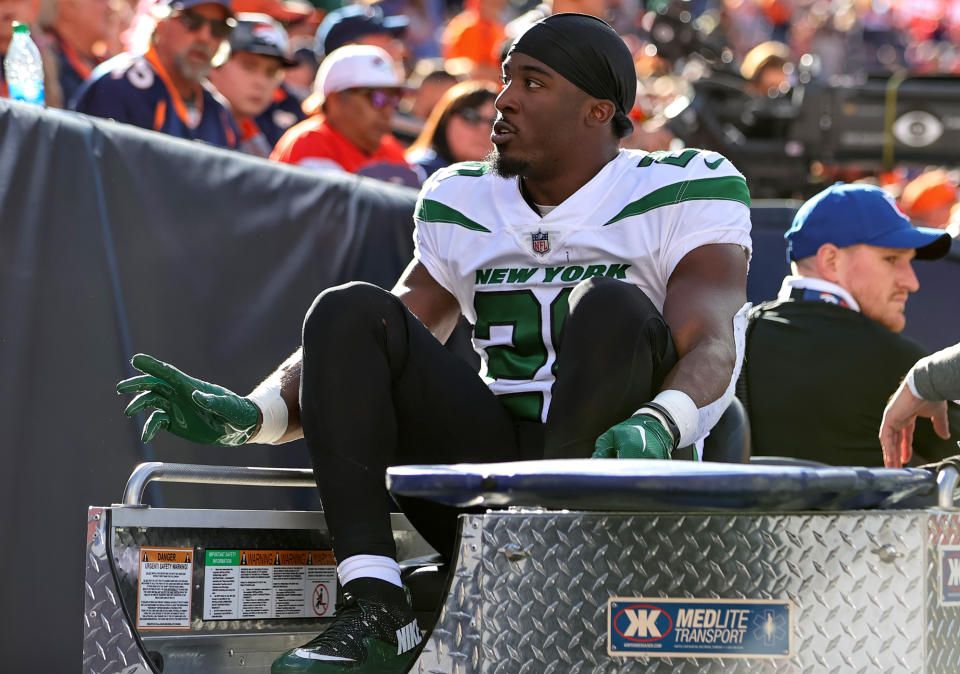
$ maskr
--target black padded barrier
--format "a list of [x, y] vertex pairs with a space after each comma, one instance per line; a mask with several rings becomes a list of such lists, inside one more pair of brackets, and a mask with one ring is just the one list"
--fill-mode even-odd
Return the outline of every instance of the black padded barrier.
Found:
[[[80, 664], [84, 534], [87, 506], [118, 502], [131, 469], [142, 460], [239, 465], [310, 466], [302, 441], [274, 448], [259, 446], [224, 449], [192, 445], [163, 432], [148, 448], [138, 441], [140, 425], [121, 414], [129, 397], [115, 394], [115, 382], [133, 374], [127, 362], [139, 350], [172, 362], [189, 373], [244, 393], [296, 347], [304, 313], [318, 291], [355, 278], [390, 286], [412, 254], [412, 217], [416, 191], [349, 175], [320, 177], [307, 171], [76, 114], [42, 110], [0, 99], [0, 424], [6, 436], [0, 444], [0, 502], [5, 513], [0, 526], [3, 610], [0, 626], [0, 671], [35, 671], [42, 653], [44, 671], [75, 671]], [[181, 507], [268, 508], [319, 508], [315, 490], [166, 485], [148, 490], [146, 502]]]

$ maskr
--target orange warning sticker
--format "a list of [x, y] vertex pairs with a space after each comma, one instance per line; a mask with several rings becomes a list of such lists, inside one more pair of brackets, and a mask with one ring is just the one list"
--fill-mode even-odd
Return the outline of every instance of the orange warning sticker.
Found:
[[193, 556], [193, 550], [189, 548], [141, 548], [141, 562], [181, 563], [190, 563]]
[[321, 565], [336, 565], [332, 550], [268, 550], [258, 549], [256, 550], [238, 550], [238, 564], [249, 566], [298, 566]]
[[192, 592], [192, 576], [194, 553], [193, 548], [143, 548], [139, 550], [137, 630], [181, 630], [190, 628]]

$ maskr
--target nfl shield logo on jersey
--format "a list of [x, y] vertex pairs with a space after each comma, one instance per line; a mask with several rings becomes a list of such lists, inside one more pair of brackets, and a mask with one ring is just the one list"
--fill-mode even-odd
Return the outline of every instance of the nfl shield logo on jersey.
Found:
[[549, 232], [538, 231], [538, 232], [532, 234], [532, 248], [534, 252], [540, 255], [543, 255], [550, 251]]

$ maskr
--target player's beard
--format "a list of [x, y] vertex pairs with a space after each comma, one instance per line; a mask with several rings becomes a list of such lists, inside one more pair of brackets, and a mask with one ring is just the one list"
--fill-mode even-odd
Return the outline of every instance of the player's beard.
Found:
[[505, 157], [495, 147], [483, 160], [489, 163], [494, 173], [502, 178], [524, 177], [529, 167], [528, 163], [520, 159]]

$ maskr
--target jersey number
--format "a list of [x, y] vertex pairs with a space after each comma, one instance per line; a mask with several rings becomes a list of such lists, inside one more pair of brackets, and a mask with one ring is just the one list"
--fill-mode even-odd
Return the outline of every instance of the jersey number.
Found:
[[686, 149], [678, 154], [665, 151], [654, 151], [649, 153], [642, 158], [638, 164], [638, 167], [646, 167], [655, 163], [682, 167], [686, 167], [689, 163], [699, 152], [697, 149]]
[[[474, 333], [477, 339], [490, 340], [491, 326], [508, 326], [511, 330], [510, 345], [496, 345], [486, 347], [488, 376], [500, 380], [532, 380], [547, 361], [551, 349], [555, 353], [559, 347], [562, 327], [568, 312], [568, 298], [573, 288], [563, 288], [545, 311], [531, 290], [525, 289], [497, 292], [479, 292], [474, 294], [474, 306], [477, 318]], [[501, 395], [500, 400], [515, 419], [540, 421], [544, 402], [541, 391]], [[543, 330], [544, 312], [549, 323], [551, 347], [544, 343]], [[556, 376], [558, 363], [555, 357], [551, 373]]]

